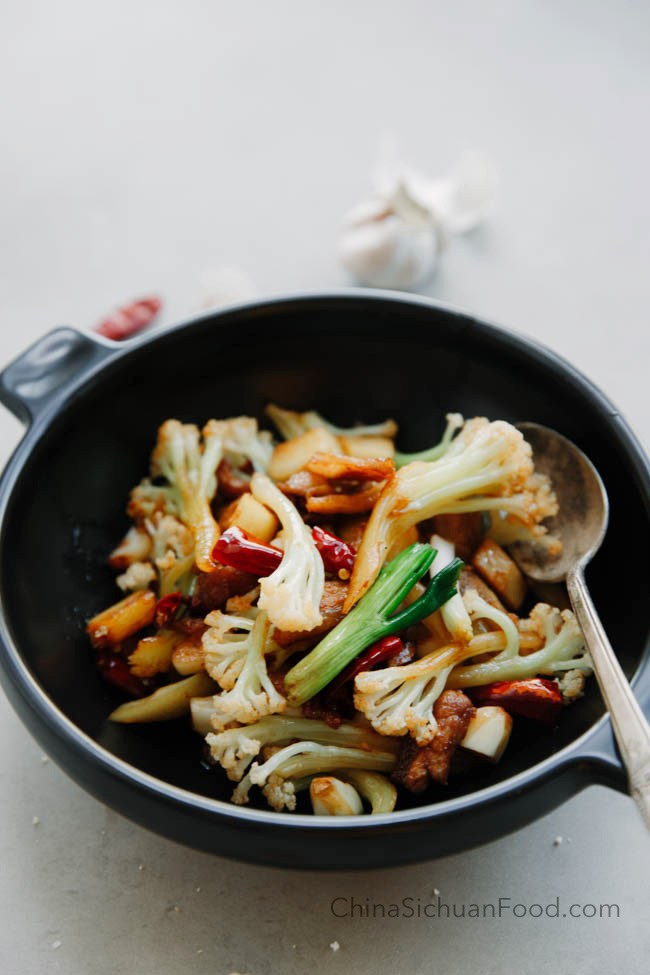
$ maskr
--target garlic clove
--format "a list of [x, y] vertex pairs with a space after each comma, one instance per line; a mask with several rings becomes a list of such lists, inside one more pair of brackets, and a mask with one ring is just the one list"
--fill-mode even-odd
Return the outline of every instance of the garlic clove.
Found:
[[360, 815], [363, 811], [362, 801], [356, 789], [351, 785], [333, 776], [314, 777], [310, 785], [310, 796], [314, 815], [338, 816], [343, 815]]

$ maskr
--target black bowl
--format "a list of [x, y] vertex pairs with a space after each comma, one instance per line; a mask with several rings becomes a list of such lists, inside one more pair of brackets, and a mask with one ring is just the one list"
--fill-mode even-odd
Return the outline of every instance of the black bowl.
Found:
[[116, 810], [165, 835], [201, 849], [254, 862], [296, 867], [359, 868], [416, 861], [478, 845], [532, 821], [589, 783], [600, 782], [625, 791], [626, 781], [594, 680], [585, 698], [566, 712], [556, 732], [517, 735], [499, 765], [434, 791], [410, 808], [381, 816], [331, 820], [228, 804], [232, 783], [201, 765], [202, 744], [184, 721], [148, 726], [117, 726], [105, 719], [117, 701], [96, 673], [84, 628], [85, 620], [117, 597], [105, 556], [126, 528], [124, 505], [129, 489], [143, 474], [157, 426], [170, 415], [189, 422], [243, 413], [260, 416], [269, 399], [295, 409], [313, 407], [342, 425], [394, 416], [401, 425], [401, 449], [420, 449], [437, 440], [447, 410], [517, 421], [532, 420], [554, 427], [577, 443], [598, 466], [611, 501], [610, 531], [587, 579], [611, 640], [647, 711], [650, 694], [650, 668], [644, 655], [648, 642], [650, 469], [638, 443], [611, 403], [575, 369], [549, 351], [521, 337], [426, 300], [381, 292], [352, 291], [269, 301], [211, 314], [122, 346], [59, 328], [39, 341], [0, 375], [0, 399], [29, 426], [0, 481], [0, 589], [2, 597], [0, 671], [9, 699], [43, 748], [79, 783]]

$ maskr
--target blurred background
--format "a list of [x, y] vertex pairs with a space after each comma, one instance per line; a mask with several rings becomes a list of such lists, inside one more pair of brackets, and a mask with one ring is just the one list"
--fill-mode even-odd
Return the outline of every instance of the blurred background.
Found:
[[[368, 195], [381, 144], [390, 137], [407, 163], [429, 176], [444, 176], [467, 148], [487, 152], [500, 176], [494, 212], [478, 230], [451, 241], [433, 275], [414, 289], [533, 336], [566, 356], [603, 388], [650, 445], [647, 381], [649, 355], [650, 157], [650, 6], [637, 0], [400, 1], [226, 3], [221, 0], [112, 0], [111, 4], [4, 0], [0, 36], [0, 215], [0, 358], [4, 364], [55, 324], [92, 328], [115, 306], [145, 294], [158, 293], [165, 303], [157, 322], [161, 327], [201, 310], [217, 275], [225, 301], [224, 267], [235, 298], [334, 287], [355, 283], [338, 259], [338, 241], [344, 213]], [[623, 958], [631, 975], [647, 970], [646, 840], [630, 801], [595, 786], [521, 834], [436, 864], [362, 877], [322, 878], [243, 867], [181, 850], [121, 820], [84, 795], [41, 757], [3, 700], [0, 706], [0, 784], [4, 791], [2, 917], [19, 910], [21, 921], [0, 931], [0, 959], [13, 959], [15, 972], [177, 972], [181, 964], [196, 972], [349, 971], [428, 973], [445, 964], [458, 971], [502, 972], [507, 964], [535, 973], [552, 945], [561, 956], [560, 970], [604, 973]], [[334, 923], [327, 904], [337, 894], [429, 897], [433, 886], [466, 898], [508, 893], [531, 900], [567, 890], [578, 900], [614, 900], [623, 904], [619, 921], [487, 921]], [[21, 432], [18, 422], [0, 413], [0, 453], [6, 458]], [[553, 847], [556, 834], [573, 841]]]

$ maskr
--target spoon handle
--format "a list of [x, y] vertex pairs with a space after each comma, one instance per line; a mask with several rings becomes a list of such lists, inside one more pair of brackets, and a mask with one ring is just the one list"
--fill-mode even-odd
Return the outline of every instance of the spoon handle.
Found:
[[572, 605], [593, 661], [595, 674], [604, 700], [609, 712], [615, 737], [628, 775], [629, 790], [648, 828], [650, 829], [650, 727], [617, 660], [590, 596], [581, 567], [577, 566], [567, 576], [567, 588]]

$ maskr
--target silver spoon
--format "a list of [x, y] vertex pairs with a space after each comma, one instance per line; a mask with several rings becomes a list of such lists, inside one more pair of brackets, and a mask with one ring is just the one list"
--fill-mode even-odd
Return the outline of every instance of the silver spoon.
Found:
[[552, 558], [541, 545], [520, 542], [511, 547], [512, 554], [525, 574], [534, 580], [545, 583], [566, 582], [569, 597], [593, 661], [594, 670], [602, 696], [609, 711], [614, 733], [628, 775], [629, 791], [650, 829], [650, 727], [615, 656], [592, 601], [584, 577], [584, 570], [601, 545], [607, 528], [609, 509], [608, 499], [602, 480], [590, 460], [570, 441], [555, 431], [538, 424], [526, 422], [517, 425], [532, 447], [536, 471], [550, 475], [559, 505], [559, 514], [549, 521], [549, 531], [562, 541], [562, 553]]

